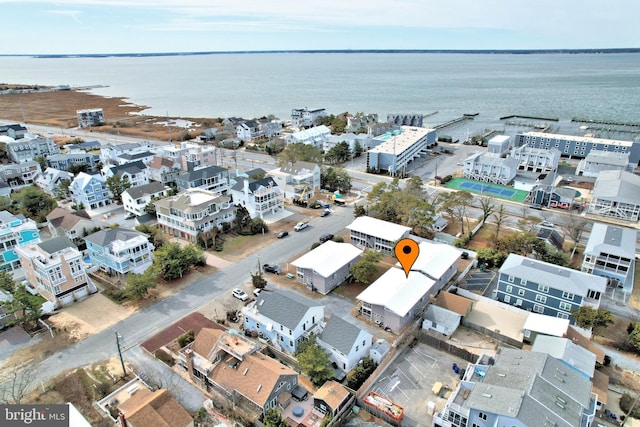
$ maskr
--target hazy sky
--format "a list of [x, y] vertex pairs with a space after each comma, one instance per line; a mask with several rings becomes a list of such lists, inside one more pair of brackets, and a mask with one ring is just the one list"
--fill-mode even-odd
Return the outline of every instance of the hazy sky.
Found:
[[346, 49], [532, 49], [640, 47], [640, 33], [637, 29], [640, 6], [639, 0], [369, 0], [172, 0], [60, 0], [47, 2], [34, 0], [0, 0], [1, 31], [0, 54], [49, 54], [163, 52]]

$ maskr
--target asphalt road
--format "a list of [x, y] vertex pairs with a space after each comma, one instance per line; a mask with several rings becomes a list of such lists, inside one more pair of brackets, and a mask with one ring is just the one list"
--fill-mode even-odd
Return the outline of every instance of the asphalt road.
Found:
[[[143, 341], [177, 320], [205, 305], [218, 296], [250, 280], [250, 272], [255, 269], [256, 257], [275, 263], [282, 264], [301, 252], [307, 250], [311, 243], [316, 241], [324, 233], [336, 233], [353, 221], [352, 207], [335, 207], [333, 215], [323, 218], [310, 218], [308, 228], [300, 232], [291, 232], [287, 239], [275, 239], [273, 244], [242, 260], [218, 271], [205, 279], [186, 288], [174, 295], [142, 310], [116, 324], [113, 328], [103, 331], [49, 357], [41, 362], [35, 384], [46, 381], [62, 372], [115, 356], [117, 352], [115, 330], [122, 337], [121, 341], [124, 355], [127, 360], [131, 353], [134, 360], [138, 358], [135, 351], [130, 351]], [[343, 315], [347, 305], [337, 299], [328, 311]]]

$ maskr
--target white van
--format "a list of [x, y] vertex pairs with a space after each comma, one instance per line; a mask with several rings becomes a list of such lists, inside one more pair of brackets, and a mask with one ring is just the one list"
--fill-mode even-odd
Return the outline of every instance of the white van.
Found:
[[304, 229], [308, 227], [308, 221], [305, 220], [305, 221], [298, 222], [294, 228], [295, 231], [299, 231]]

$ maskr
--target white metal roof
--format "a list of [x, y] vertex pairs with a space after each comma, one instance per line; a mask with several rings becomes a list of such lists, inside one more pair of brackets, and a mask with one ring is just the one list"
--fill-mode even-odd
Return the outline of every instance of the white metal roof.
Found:
[[599, 223], [594, 223], [584, 252], [586, 254], [592, 254], [599, 255], [602, 253], [624, 257], [633, 259], [635, 255], [636, 249], [637, 231], [632, 229]]
[[412, 228], [366, 216], [362, 216], [357, 218], [349, 225], [345, 228], [355, 231], [380, 238], [387, 241], [396, 241], [400, 239], [412, 229]]
[[[449, 245], [430, 242], [421, 242], [419, 245], [419, 255], [411, 269], [412, 270], [421, 272], [438, 281], [449, 269], [452, 265], [456, 264], [462, 253], [461, 250]], [[395, 265], [400, 268], [400, 262]]]
[[380, 305], [402, 317], [406, 315], [416, 303], [428, 293], [436, 283], [419, 272], [410, 272], [408, 278], [402, 269], [392, 267], [373, 283], [357, 296], [357, 299], [374, 305]]
[[561, 337], [565, 336], [567, 332], [570, 323], [569, 319], [563, 319], [533, 312], [529, 312], [526, 320], [523, 326], [523, 330], [527, 330], [546, 335]]
[[338, 270], [362, 254], [362, 250], [348, 243], [342, 243], [331, 241], [327, 241], [299, 258], [292, 262], [292, 265], [301, 268], [312, 269], [317, 273], [326, 278], [330, 276]]

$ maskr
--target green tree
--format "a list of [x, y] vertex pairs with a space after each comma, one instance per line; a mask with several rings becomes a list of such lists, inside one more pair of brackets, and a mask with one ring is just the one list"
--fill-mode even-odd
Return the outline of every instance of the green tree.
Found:
[[81, 172], [85, 172], [85, 173], [89, 171], [89, 165], [87, 164], [72, 164], [74, 165], [70, 165], [67, 169], [67, 172], [72, 173], [70, 174], [76, 175]]
[[165, 243], [165, 241], [161, 230], [154, 226], [143, 223], [135, 227], [136, 230], [147, 235], [149, 242], [153, 244], [157, 250], [159, 248]]
[[23, 325], [29, 325], [33, 326], [37, 320], [41, 315], [41, 303], [39, 298], [34, 296], [27, 292], [25, 287], [21, 284], [18, 284], [15, 288], [12, 301], [3, 303], [7, 314], [20, 313], [17, 317], [17, 323]]
[[485, 263], [488, 268], [499, 267], [501, 266], [506, 258], [506, 255], [502, 252], [494, 250], [490, 248], [479, 248], [477, 251], [477, 260], [479, 264]]
[[9, 161], [7, 153], [7, 146], [5, 142], [0, 142], [0, 160]]
[[141, 274], [137, 274], [131, 273], [127, 274], [126, 283], [123, 293], [128, 299], [138, 300], [148, 296], [148, 290], [151, 289], [156, 288], [157, 284], [156, 282], [158, 275], [156, 269], [150, 267]]
[[54, 192], [54, 196], [59, 200], [65, 200], [69, 198], [70, 194], [70, 190], [71, 180], [69, 179], [62, 179], [56, 187], [55, 186]]
[[571, 315], [573, 315], [577, 325], [582, 328], [589, 329], [593, 329], [594, 333], [598, 330], [606, 328], [613, 323], [613, 316], [607, 309], [595, 309], [589, 306], [585, 305], [576, 310], [572, 311]]
[[366, 215], [366, 210], [364, 206], [362, 205], [356, 205], [354, 208], [353, 213], [355, 218]]
[[640, 353], [640, 322], [632, 322], [627, 329], [628, 335], [626, 341], [627, 345], [637, 353]]
[[203, 265], [206, 261], [203, 251], [193, 244], [189, 244], [182, 248], [179, 243], [174, 242], [170, 242], [164, 244], [154, 252], [153, 268], [158, 272], [160, 278], [168, 281], [183, 277], [184, 273], [191, 267], [197, 265]]
[[252, 234], [263, 234], [268, 232], [269, 228], [265, 221], [261, 218], [258, 217], [251, 220], [251, 225], [250, 227]]
[[56, 200], [37, 187], [33, 186], [25, 187], [18, 192], [12, 194], [12, 198], [16, 203], [18, 207], [18, 213], [21, 213], [25, 216], [32, 219], [38, 223], [42, 223], [46, 220], [46, 216], [57, 206]]
[[264, 422], [265, 427], [287, 427], [288, 425], [282, 417], [280, 413], [277, 409], [273, 408], [269, 408], [265, 413]]
[[0, 270], [0, 289], [1, 289], [9, 293], [13, 293], [16, 288], [16, 284], [14, 280], [12, 275], [6, 270]]
[[356, 281], [363, 284], [370, 284], [376, 273], [378, 264], [382, 258], [381, 252], [367, 249], [362, 255], [358, 261], [352, 266], [350, 271]]
[[540, 254], [546, 251], [546, 246], [544, 242], [533, 235], [526, 232], [519, 232], [504, 237], [496, 242], [496, 248], [506, 254], [513, 253], [519, 254], [526, 257], [533, 253]]
[[112, 176], [106, 178], [106, 184], [112, 194], [112, 200], [113, 200], [119, 203], [121, 202], [121, 194], [125, 191], [132, 186], [128, 179], [122, 177], [117, 173]]
[[302, 161], [314, 163], [320, 163], [323, 157], [320, 149], [312, 145], [301, 143], [294, 143], [292, 144], [288, 144], [279, 157], [280, 157], [279, 161], [280, 165], [293, 164], [298, 161]]
[[469, 228], [467, 211], [470, 207], [473, 200], [473, 195], [467, 191], [463, 190], [448, 193], [444, 193], [444, 201], [443, 206], [446, 212], [452, 217], [460, 221], [462, 234], [465, 234], [465, 228], [464, 223], [466, 218], [467, 224], [467, 228]]
[[252, 283], [255, 288], [259, 289], [263, 289], [267, 285], [267, 281], [263, 276], [261, 269], [259, 269], [255, 274], [251, 272]]
[[343, 162], [350, 159], [352, 155], [350, 148], [347, 142], [343, 141], [333, 146], [325, 155], [325, 160], [331, 163], [337, 162], [338, 163]]
[[338, 191], [342, 193], [347, 193], [352, 188], [351, 177], [346, 169], [339, 167], [337, 168], [329, 167], [321, 171], [321, 187], [331, 192]]
[[40, 165], [42, 171], [44, 171], [47, 169], [48, 165], [47, 159], [45, 157], [41, 156], [38, 156], [33, 159]]
[[362, 146], [359, 141], [355, 141], [354, 148], [354, 157], [357, 158], [361, 156], [364, 151], [364, 150]]
[[369, 357], [365, 357], [354, 369], [347, 374], [347, 386], [354, 390], [358, 390], [362, 385], [376, 369], [377, 363], [373, 359]]
[[319, 386], [329, 379], [333, 377], [334, 373], [330, 366], [330, 361], [328, 355], [321, 347], [317, 345], [315, 336], [312, 333], [307, 340], [300, 343], [295, 354], [298, 364], [303, 372], [307, 375], [314, 385]]

